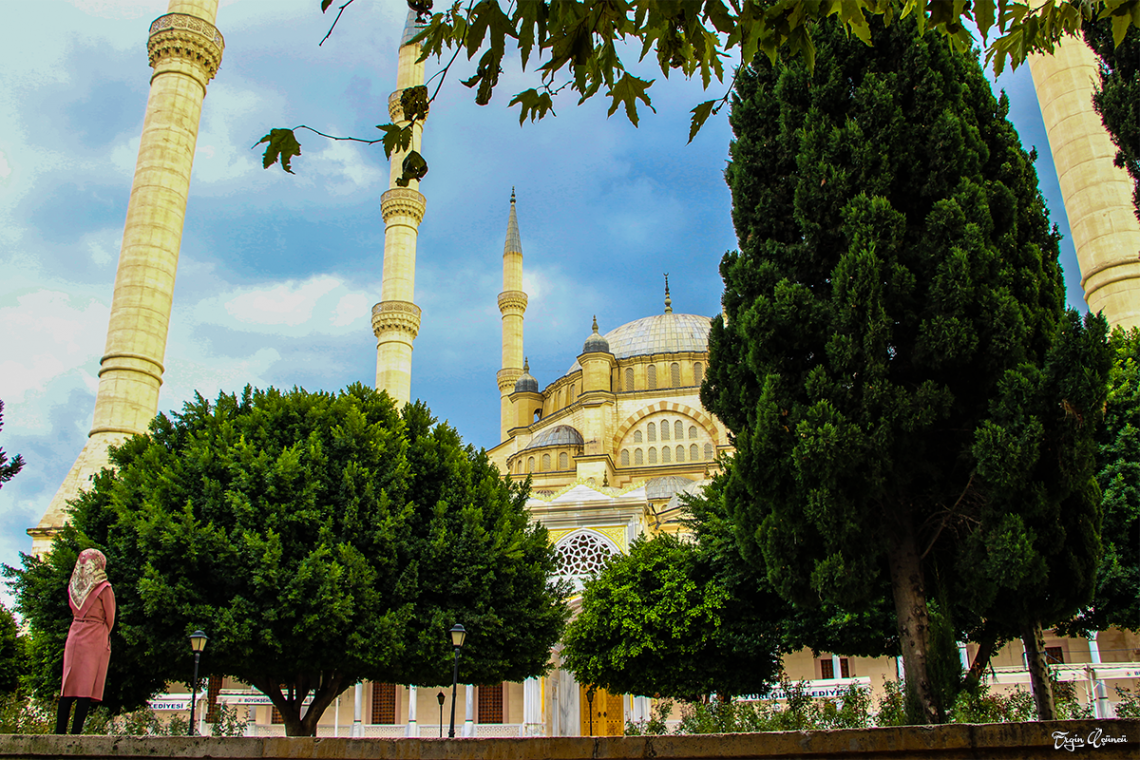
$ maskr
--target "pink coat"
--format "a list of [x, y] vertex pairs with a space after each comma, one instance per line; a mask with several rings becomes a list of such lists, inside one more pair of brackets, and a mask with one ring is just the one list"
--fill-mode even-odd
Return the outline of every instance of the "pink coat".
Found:
[[110, 583], [104, 582], [89, 593], [82, 608], [78, 608], [68, 596], [73, 616], [64, 651], [62, 697], [87, 697], [97, 701], [102, 700], [110, 653], [109, 633], [114, 623], [116, 608], [115, 598]]

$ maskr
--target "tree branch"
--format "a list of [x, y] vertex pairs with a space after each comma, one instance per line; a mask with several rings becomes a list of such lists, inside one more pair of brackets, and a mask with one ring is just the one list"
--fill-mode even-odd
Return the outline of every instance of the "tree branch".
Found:
[[326, 41], [331, 35], [344, 10], [356, 0], [348, 0], [344, 4], [340, 6], [337, 15], [325, 36], [323, 37], [318, 46], [322, 46], [324, 41]]
[[361, 138], [346, 136], [335, 136], [324, 133], [305, 125], [299, 125], [293, 130], [305, 129], [323, 137], [338, 141], [354, 141], [369, 145], [377, 143], [383, 142], [383, 138], [368, 140]]

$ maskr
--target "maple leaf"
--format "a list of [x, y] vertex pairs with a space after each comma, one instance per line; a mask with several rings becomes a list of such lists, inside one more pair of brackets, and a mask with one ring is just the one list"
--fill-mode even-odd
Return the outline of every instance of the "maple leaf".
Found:
[[411, 146], [412, 128], [412, 124], [402, 127], [392, 124], [377, 125], [377, 129], [380, 129], [384, 134], [382, 139], [385, 152], [387, 158], [391, 158], [393, 153], [407, 150]]
[[655, 80], [646, 81], [631, 75], [626, 72], [607, 94], [612, 98], [612, 104], [606, 115], [610, 116], [614, 114], [620, 104], [624, 104], [627, 116], [634, 126], [638, 126], [636, 100], [640, 99], [655, 113], [646, 90], [652, 85]]
[[263, 155], [263, 168], [268, 168], [280, 160], [281, 168], [288, 173], [293, 173], [290, 164], [292, 157], [301, 155], [301, 147], [292, 129], [277, 128], [272, 130], [255, 144], [254, 148], [263, 143], [268, 143]]

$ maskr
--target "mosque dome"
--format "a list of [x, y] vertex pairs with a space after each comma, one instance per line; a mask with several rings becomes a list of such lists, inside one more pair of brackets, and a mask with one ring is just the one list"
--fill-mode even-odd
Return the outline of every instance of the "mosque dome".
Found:
[[580, 432], [570, 425], [558, 425], [537, 435], [525, 448], [530, 449], [552, 446], [583, 446], [584, 440]]
[[582, 352], [583, 354], [596, 352], [609, 353], [610, 349], [609, 342], [602, 336], [598, 332], [597, 320], [595, 315], [593, 322], [593, 333], [586, 339]]
[[524, 360], [524, 367], [523, 372], [516, 382], [514, 389], [514, 393], [523, 392], [539, 392], [538, 382], [529, 372], [529, 364], [528, 360]]
[[[636, 320], [616, 328], [605, 334], [603, 338], [608, 344], [609, 350], [618, 360], [644, 355], [685, 352], [703, 353], [708, 351], [708, 338], [711, 327], [711, 319], [706, 316], [668, 312]], [[566, 374], [572, 373], [582, 369], [576, 360]]]
[[663, 476], [648, 480], [645, 485], [647, 499], [652, 500], [667, 499], [693, 485], [695, 481], [679, 476]]

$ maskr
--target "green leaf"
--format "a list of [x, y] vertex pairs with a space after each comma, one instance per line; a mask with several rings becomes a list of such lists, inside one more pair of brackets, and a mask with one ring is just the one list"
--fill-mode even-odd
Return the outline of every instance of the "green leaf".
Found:
[[296, 140], [293, 129], [276, 128], [259, 140], [254, 147], [263, 143], [268, 143], [263, 155], [263, 168], [268, 168], [280, 160], [281, 167], [285, 172], [293, 173], [290, 166], [292, 157], [301, 155], [300, 143]]
[[713, 112], [714, 100], [709, 100], [698, 105], [691, 110], [692, 116], [688, 142], [691, 143], [695, 136], [699, 131], [707, 119]]
[[391, 124], [377, 125], [377, 128], [384, 132], [383, 141], [384, 150], [387, 158], [391, 158], [394, 153], [401, 152], [406, 150], [411, 146], [412, 128], [413, 125], [410, 123], [404, 127]]
[[606, 115], [611, 116], [616, 112], [619, 105], [624, 104], [626, 115], [634, 126], [638, 126], [638, 120], [636, 100], [642, 100], [652, 111], [656, 112], [646, 91], [655, 80], [646, 81], [626, 73], [622, 77], [607, 94], [612, 98], [612, 104]]
[[332, 4], [333, 0], [321, 0], [321, 7], [322, 13], [327, 11], [327, 10]]
[[995, 4], [994, 0], [974, 0], [974, 19], [978, 27], [980, 33], [983, 40], [987, 38], [989, 29], [993, 26], [995, 19]]
[[548, 92], [539, 93], [536, 89], [532, 88], [514, 95], [507, 107], [517, 104], [521, 105], [520, 120], [521, 126], [529, 115], [532, 122], [545, 116], [547, 112], [554, 113], [552, 106], [552, 98]]
[[426, 161], [421, 154], [412, 149], [404, 159], [402, 165], [402, 174], [400, 178], [396, 180], [396, 184], [401, 187], [407, 187], [411, 180], [419, 181], [428, 173], [428, 166]]

